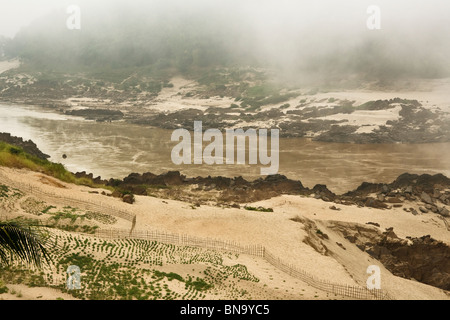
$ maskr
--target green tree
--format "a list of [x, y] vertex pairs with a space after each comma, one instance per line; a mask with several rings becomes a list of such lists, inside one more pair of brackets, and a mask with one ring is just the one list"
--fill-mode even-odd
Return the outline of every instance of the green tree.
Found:
[[4, 265], [8, 265], [14, 260], [18, 259], [32, 266], [40, 268], [46, 263], [50, 263], [50, 258], [46, 246], [47, 241], [41, 232], [36, 228], [30, 225], [9, 221], [11, 222], [0, 222], [0, 266]]

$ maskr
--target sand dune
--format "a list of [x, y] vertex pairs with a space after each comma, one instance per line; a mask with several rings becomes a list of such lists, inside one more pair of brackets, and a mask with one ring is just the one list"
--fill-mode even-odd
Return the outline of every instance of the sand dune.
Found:
[[0, 61], [0, 74], [1, 74], [6, 71], [16, 68], [20, 66], [20, 62], [17, 60], [11, 60], [9, 61]]
[[[15, 187], [28, 186], [49, 194], [57, 193], [60, 198], [42, 197], [51, 203], [64, 203], [66, 199], [82, 199], [88, 203], [104, 203], [137, 216], [136, 228], [143, 230], [153, 230], [226, 240], [233, 240], [245, 245], [258, 244], [262, 245], [288, 263], [322, 280], [347, 285], [365, 286], [367, 267], [372, 264], [379, 265], [382, 269], [383, 289], [387, 290], [391, 296], [397, 299], [449, 299], [444, 291], [428, 285], [394, 276], [377, 261], [328, 228], [327, 223], [331, 221], [339, 221], [363, 224], [370, 222], [379, 223], [381, 230], [392, 226], [399, 237], [431, 235], [435, 239], [450, 243], [447, 229], [435, 214], [412, 215], [405, 212], [400, 208], [385, 210], [352, 206], [342, 206], [340, 211], [331, 210], [328, 203], [316, 199], [296, 196], [283, 196], [259, 202], [251, 205], [274, 208], [274, 212], [257, 212], [240, 209], [203, 206], [196, 208], [187, 203], [150, 197], [138, 196], [135, 204], [131, 205], [122, 202], [118, 199], [110, 198], [100, 194], [93, 194], [91, 188], [63, 183], [53, 184], [48, 182], [53, 178], [46, 178], [43, 184], [42, 174], [23, 170], [0, 168], [0, 183], [13, 183]], [[329, 235], [330, 239], [324, 242], [334, 254], [326, 256], [319, 253], [303, 241], [307, 233], [304, 224], [290, 220], [297, 216], [309, 219], [317, 224], [323, 232]], [[114, 227], [129, 229], [132, 223], [120, 218]], [[348, 251], [343, 251], [336, 246], [337, 241], [345, 246]], [[248, 258], [249, 270], [255, 267]]]

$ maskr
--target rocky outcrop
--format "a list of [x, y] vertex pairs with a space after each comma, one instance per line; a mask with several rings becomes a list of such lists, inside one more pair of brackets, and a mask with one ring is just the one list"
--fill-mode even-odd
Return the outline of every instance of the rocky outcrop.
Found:
[[103, 109], [90, 109], [86, 108], [88, 109], [83, 109], [71, 110], [65, 111], [65, 114], [75, 116], [79, 116], [84, 118], [88, 120], [94, 120], [99, 122], [110, 121], [120, 120], [123, 119], [124, 115], [121, 111], [117, 110]]
[[[400, 176], [393, 182], [388, 184], [363, 182], [357, 189], [338, 196], [323, 185], [317, 184], [311, 189], [303, 186], [302, 181], [290, 179], [283, 175], [277, 174], [249, 181], [240, 176], [232, 178], [217, 176], [197, 177], [189, 178], [177, 171], [169, 171], [169, 172], [157, 175], [149, 172], [141, 174], [133, 172], [122, 180], [112, 179], [103, 182], [100, 177], [94, 179], [92, 174], [77, 173], [77, 177], [86, 177], [92, 179], [97, 183], [103, 183], [107, 185], [129, 191], [138, 195], [147, 195], [149, 187], [156, 192], [158, 196], [188, 200], [189, 198], [198, 202], [195, 192], [189, 195], [187, 189], [182, 187], [191, 187], [198, 191], [203, 191], [203, 198], [207, 197], [204, 193], [212, 195], [209, 200], [219, 202], [223, 204], [230, 203], [245, 203], [258, 201], [278, 196], [283, 194], [312, 196], [323, 201], [346, 205], [354, 205], [370, 207], [381, 209], [389, 209], [393, 207], [402, 207], [406, 200], [422, 201], [420, 212], [422, 213], [430, 211], [445, 216], [449, 215], [450, 192], [445, 190], [450, 189], [450, 179], [442, 175], [416, 175], [406, 173]], [[416, 209], [404, 208], [407, 212], [414, 212], [418, 213]]]
[[[450, 206], [450, 192], [446, 190], [450, 189], [450, 179], [441, 174], [432, 175], [426, 174], [421, 175], [405, 173], [401, 175], [394, 181], [388, 184], [363, 182], [356, 190], [343, 194], [341, 198], [352, 199], [358, 203], [364, 202], [365, 206], [380, 208], [388, 208], [391, 206], [397, 206], [401, 207], [406, 200], [421, 202], [423, 204], [420, 210], [423, 214], [429, 211], [440, 214], [447, 217], [449, 213], [447, 206]], [[371, 194], [377, 194], [376, 199], [366, 197]], [[410, 212], [418, 212], [415, 210], [406, 209]]]
[[[300, 181], [292, 180], [282, 175], [272, 175], [252, 181], [248, 181], [241, 177], [230, 178], [221, 176], [215, 177], [200, 177], [188, 178], [177, 171], [169, 171], [167, 173], [156, 175], [149, 172], [141, 174], [137, 173], [133, 173], [121, 180], [113, 179], [109, 180], [105, 185], [116, 187], [140, 195], [146, 195], [149, 188], [165, 193], [166, 195], [173, 194], [173, 187], [180, 186], [193, 187], [198, 191], [202, 191], [218, 193], [221, 202], [232, 203], [230, 202], [240, 203], [263, 200], [283, 194], [297, 194], [308, 195], [316, 191], [321, 196], [329, 202], [336, 196], [324, 186], [316, 187], [312, 190], [304, 187]], [[179, 193], [183, 192], [182, 188]]]
[[347, 143], [373, 144], [374, 143], [422, 143], [445, 142], [450, 140], [450, 122], [446, 116], [440, 111], [432, 111], [424, 107], [417, 100], [405, 100], [396, 98], [391, 100], [385, 100], [371, 101], [355, 108], [352, 112], [355, 110], [384, 110], [393, 108], [395, 106], [400, 106], [399, 117], [397, 120], [390, 120], [386, 122], [386, 125], [382, 125], [368, 133], [356, 133], [360, 126], [352, 125], [345, 125], [346, 121], [341, 125], [333, 125], [312, 139], [317, 141]]
[[131, 194], [127, 193], [129, 194], [124, 194], [122, 198], [123, 202], [127, 203], [132, 204], [135, 202], [135, 199], [133, 194]]
[[153, 185], [170, 186], [181, 185], [185, 180], [187, 176], [181, 175], [180, 171], [170, 171], [164, 174], [156, 175], [149, 172], [141, 174], [136, 173], [132, 173], [123, 179], [123, 185]]
[[84, 171], [82, 172], [78, 172], [74, 174], [76, 178], [84, 178], [90, 180], [94, 183], [100, 185], [106, 185], [107, 183], [107, 181], [102, 179], [99, 175], [95, 179], [92, 173], [89, 173], [89, 174]]
[[394, 274], [405, 278], [412, 279], [446, 290], [450, 290], [450, 247], [444, 243], [436, 240], [427, 235], [419, 238], [409, 238], [409, 243], [398, 238], [384, 239], [372, 248], [372, 255], [381, 261]]
[[374, 258], [378, 260], [390, 271], [395, 275], [409, 279], [414, 279], [420, 282], [427, 284], [446, 290], [450, 290], [450, 247], [446, 244], [432, 238], [428, 235], [418, 238], [406, 237], [406, 239], [402, 239], [397, 236], [392, 228], [388, 228], [383, 232], [375, 227], [354, 224], [343, 222], [333, 221], [332, 225], [328, 227], [339, 233], [350, 242], [354, 244], [361, 250], [366, 252]]
[[291, 219], [293, 221], [298, 222], [303, 224], [303, 228], [307, 234], [303, 240], [304, 243], [312, 247], [314, 250], [322, 255], [329, 255], [329, 251], [323, 241], [329, 239], [328, 235], [324, 233], [319, 229], [314, 221], [303, 217], [297, 216]]
[[45, 160], [49, 158], [50, 158], [50, 156], [46, 154], [43, 153], [32, 140], [30, 140], [26, 141], [22, 139], [24, 138], [12, 136], [11, 135], [10, 133], [0, 133], [0, 141], [4, 142], [23, 149], [25, 152], [31, 155], [38, 157], [40, 159]]

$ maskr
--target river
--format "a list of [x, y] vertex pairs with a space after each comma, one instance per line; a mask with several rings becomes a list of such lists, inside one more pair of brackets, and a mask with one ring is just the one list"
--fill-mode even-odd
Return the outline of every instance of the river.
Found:
[[[247, 179], [254, 179], [260, 177], [260, 165], [174, 165], [171, 160], [171, 150], [177, 143], [170, 140], [173, 131], [162, 129], [129, 124], [124, 122], [100, 123], [76, 117], [57, 114], [38, 107], [0, 104], [0, 132], [8, 132], [15, 136], [33, 140], [43, 152], [51, 156], [50, 160], [64, 164], [67, 169], [73, 172], [83, 171], [90, 172], [105, 179], [113, 178], [122, 178], [133, 172], [141, 173], [150, 171], [157, 174], [172, 170], [178, 170], [188, 176], [242, 176]], [[442, 173], [450, 177], [450, 143], [430, 144], [388, 144], [366, 145], [316, 142], [301, 138], [280, 138], [280, 163], [278, 173], [283, 174], [292, 179], [300, 180], [306, 187], [313, 187], [316, 183], [325, 184], [335, 193], [342, 193], [355, 188], [364, 181], [373, 182], [391, 182], [399, 175], [405, 172], [414, 173]], [[66, 160], [61, 156], [67, 154]]]

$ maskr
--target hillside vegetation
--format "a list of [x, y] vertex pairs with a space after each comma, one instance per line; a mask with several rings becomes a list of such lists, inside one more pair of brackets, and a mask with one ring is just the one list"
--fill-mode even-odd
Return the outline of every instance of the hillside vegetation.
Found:
[[72, 173], [66, 170], [62, 164], [56, 163], [33, 156], [27, 153], [21, 148], [0, 141], [0, 166], [4, 166], [12, 168], [25, 168], [46, 174], [65, 182], [93, 186], [92, 181], [86, 178], [78, 178]]

